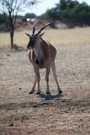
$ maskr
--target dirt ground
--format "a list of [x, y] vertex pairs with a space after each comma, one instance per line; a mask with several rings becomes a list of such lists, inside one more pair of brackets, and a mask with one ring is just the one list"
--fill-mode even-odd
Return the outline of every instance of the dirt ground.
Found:
[[50, 85], [51, 95], [46, 95], [45, 69], [40, 70], [41, 78], [41, 94], [36, 96], [36, 92], [31, 95], [28, 94], [32, 86], [34, 79], [34, 75], [33, 68], [31, 64], [28, 59], [27, 52], [26, 50], [18, 51], [6, 49], [0, 49], [0, 135], [90, 135], [90, 99], [89, 101], [90, 95], [90, 44], [85, 45], [80, 45], [56, 46], [58, 52], [56, 59], [56, 64], [58, 80], [63, 93], [62, 96], [58, 94], [55, 82], [53, 78], [52, 70], [50, 76]]

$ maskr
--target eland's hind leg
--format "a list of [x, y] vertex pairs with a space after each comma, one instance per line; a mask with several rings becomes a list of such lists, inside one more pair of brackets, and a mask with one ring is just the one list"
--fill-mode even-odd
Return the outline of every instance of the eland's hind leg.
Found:
[[53, 65], [51, 65], [54, 77], [55, 81], [57, 85], [58, 91], [58, 93], [62, 93], [62, 91], [60, 87], [59, 86], [57, 78], [56, 71], [55, 63], [55, 62], [51, 64]]

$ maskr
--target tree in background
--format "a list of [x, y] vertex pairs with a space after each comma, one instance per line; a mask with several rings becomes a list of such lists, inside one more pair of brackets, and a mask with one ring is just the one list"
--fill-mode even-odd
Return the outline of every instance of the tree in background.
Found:
[[47, 10], [44, 17], [46, 18], [44, 19], [58, 19], [59, 17], [59, 11], [58, 7], [57, 7]]
[[5, 22], [4, 15], [2, 14], [0, 14], [0, 24], [3, 24]]
[[68, 25], [68, 27], [73, 27], [77, 25], [81, 26], [86, 25], [90, 25], [90, 6], [88, 5], [84, 2], [80, 4], [78, 1], [74, 0], [75, 1], [71, 0], [60, 0], [59, 3], [55, 6], [56, 7], [48, 10], [47, 11], [45, 14], [45, 19], [49, 19], [50, 18], [60, 20]]
[[[66, 23], [69, 27], [73, 27], [77, 25], [80, 26], [86, 25], [90, 25], [90, 6], [89, 6], [84, 2], [80, 4], [79, 2], [70, 0], [66, 0], [66, 7], [62, 9], [61, 7], [60, 13], [60, 17], [62, 21]], [[64, 0], [60, 0], [62, 1]], [[62, 6], [62, 3], [61, 4]]]
[[33, 13], [26, 13], [25, 16], [27, 18], [35, 18], [37, 16]]
[[0, 5], [1, 5], [0, 9], [3, 14], [5, 19], [6, 25], [10, 34], [11, 44], [11, 48], [13, 48], [13, 44], [15, 43], [13, 43], [14, 35], [15, 25], [18, 13], [22, 11], [26, 8], [30, 8], [32, 5], [36, 4], [38, 0], [0, 0]]

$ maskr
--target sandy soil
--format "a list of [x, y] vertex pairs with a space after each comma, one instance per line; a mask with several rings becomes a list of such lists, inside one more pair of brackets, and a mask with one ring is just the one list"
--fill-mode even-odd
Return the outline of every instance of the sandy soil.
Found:
[[89, 101], [90, 95], [90, 44], [87, 45], [57, 46], [58, 53], [57, 54], [56, 63], [58, 79], [63, 93], [62, 95], [59, 95], [57, 91], [56, 85], [53, 78], [52, 70], [50, 76], [50, 85], [51, 95], [46, 95], [45, 69], [40, 70], [41, 78], [41, 95], [36, 95], [36, 92], [31, 95], [28, 94], [33, 84], [34, 76], [33, 68], [28, 59], [26, 50], [19, 51], [3, 49], [0, 49], [0, 135], [89, 135], [90, 133], [90, 99]]

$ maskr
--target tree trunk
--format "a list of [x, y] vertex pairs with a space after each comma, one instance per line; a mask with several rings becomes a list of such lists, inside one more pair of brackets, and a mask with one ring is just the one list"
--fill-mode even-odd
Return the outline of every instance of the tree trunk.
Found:
[[9, 11], [9, 17], [10, 23], [9, 21], [10, 25], [10, 32], [11, 44], [11, 48], [14, 48], [13, 44], [14, 34], [14, 24], [13, 19], [14, 19], [12, 15], [12, 13], [13, 12]]
[[14, 42], [14, 30], [12, 29], [10, 33], [11, 43], [11, 48], [14, 48], [13, 44]]

